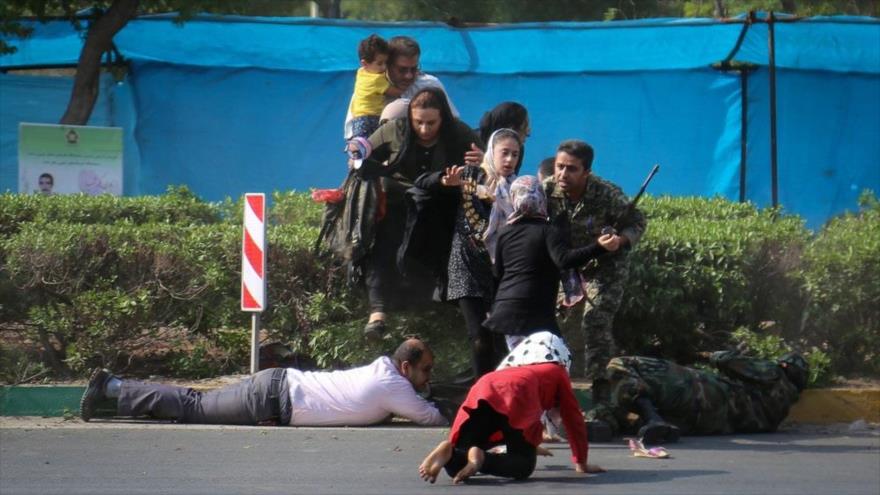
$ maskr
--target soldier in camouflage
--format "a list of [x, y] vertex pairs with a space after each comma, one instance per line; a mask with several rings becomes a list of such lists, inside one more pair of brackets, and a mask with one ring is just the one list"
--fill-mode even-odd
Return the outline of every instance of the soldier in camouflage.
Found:
[[[629, 270], [627, 253], [640, 239], [646, 228], [646, 220], [642, 212], [632, 207], [621, 188], [591, 173], [593, 149], [584, 141], [571, 140], [562, 142], [557, 149], [554, 176], [544, 182], [551, 220], [556, 221], [558, 216], [565, 215], [570, 222], [572, 247], [584, 246], [595, 241], [606, 229], [613, 228], [621, 249], [593, 260], [580, 270], [584, 281], [584, 302], [582, 318], [572, 311], [562, 323], [563, 335], [569, 342], [574, 354], [573, 377], [585, 371], [585, 376], [595, 381], [602, 377], [604, 368], [615, 353], [615, 344], [612, 332], [613, 319], [621, 303]], [[585, 347], [585, 360], [581, 360], [576, 350]], [[594, 395], [600, 384], [594, 382]]]
[[787, 415], [792, 404], [796, 402], [808, 379], [808, 364], [800, 354], [790, 353], [775, 361], [747, 357], [733, 351], [721, 351], [709, 354], [709, 362], [716, 370], [701, 370], [678, 365], [670, 361], [647, 357], [624, 356], [611, 359], [605, 371], [605, 377], [609, 381], [611, 398], [609, 403], [599, 405], [587, 413], [587, 420], [606, 422], [615, 434], [624, 433], [632, 426], [630, 412], [638, 415], [638, 434], [646, 443], [658, 444], [676, 441], [680, 434], [717, 434], [767, 432], [774, 431]]

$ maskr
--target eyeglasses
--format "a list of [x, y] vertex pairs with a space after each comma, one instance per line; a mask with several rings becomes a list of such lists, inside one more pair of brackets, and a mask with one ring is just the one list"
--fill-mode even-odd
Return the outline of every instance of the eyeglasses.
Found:
[[394, 70], [400, 73], [405, 74], [409, 74], [411, 73], [415, 75], [420, 72], [420, 64], [412, 67], [406, 67], [400, 66], [395, 64], [391, 66]]

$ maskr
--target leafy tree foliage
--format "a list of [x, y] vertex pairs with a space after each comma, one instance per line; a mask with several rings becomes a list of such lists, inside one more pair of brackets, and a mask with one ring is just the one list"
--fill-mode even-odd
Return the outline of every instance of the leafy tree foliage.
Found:
[[878, 3], [874, 0], [552, 0], [541, 2], [530, 0], [487, 0], [476, 2], [472, 0], [343, 0], [341, 5], [342, 17], [357, 19], [390, 21], [397, 20], [431, 20], [449, 22], [453, 24], [564, 21], [585, 21], [631, 19], [662, 17], [723, 17], [753, 10], [784, 12], [804, 16], [837, 14], [878, 15]]

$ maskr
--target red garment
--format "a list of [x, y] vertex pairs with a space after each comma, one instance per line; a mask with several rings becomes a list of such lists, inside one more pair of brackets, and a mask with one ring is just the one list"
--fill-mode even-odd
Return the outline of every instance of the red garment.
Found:
[[312, 200], [316, 202], [333, 204], [341, 202], [345, 199], [345, 194], [343, 188], [339, 188], [335, 189], [313, 189], [311, 195]]
[[555, 363], [541, 363], [524, 366], [511, 367], [489, 373], [480, 378], [472, 387], [457, 414], [450, 432], [450, 442], [457, 443], [461, 427], [468, 420], [470, 412], [477, 408], [480, 400], [485, 401], [497, 412], [506, 415], [511, 426], [522, 431], [525, 439], [537, 447], [542, 441], [543, 427], [540, 420], [544, 411], [555, 407], [559, 407], [568, 437], [573, 461], [586, 463], [588, 452], [587, 432], [582, 413], [573, 392], [568, 374], [563, 367]]

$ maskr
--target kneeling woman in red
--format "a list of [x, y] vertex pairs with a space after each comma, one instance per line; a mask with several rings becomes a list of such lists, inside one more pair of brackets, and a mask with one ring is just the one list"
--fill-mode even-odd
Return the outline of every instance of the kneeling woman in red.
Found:
[[[425, 459], [419, 467], [420, 478], [434, 483], [441, 469], [445, 468], [455, 483], [460, 483], [478, 472], [515, 479], [527, 479], [535, 469], [537, 449], [542, 440], [542, 412], [558, 406], [568, 435], [575, 471], [582, 473], [604, 472], [603, 468], [587, 463], [588, 445], [584, 420], [565, 368], [559, 362], [546, 362], [507, 368], [486, 374], [475, 383], [457, 414], [448, 439], [440, 443]], [[506, 445], [506, 453], [486, 452], [489, 448], [500, 443]]]

